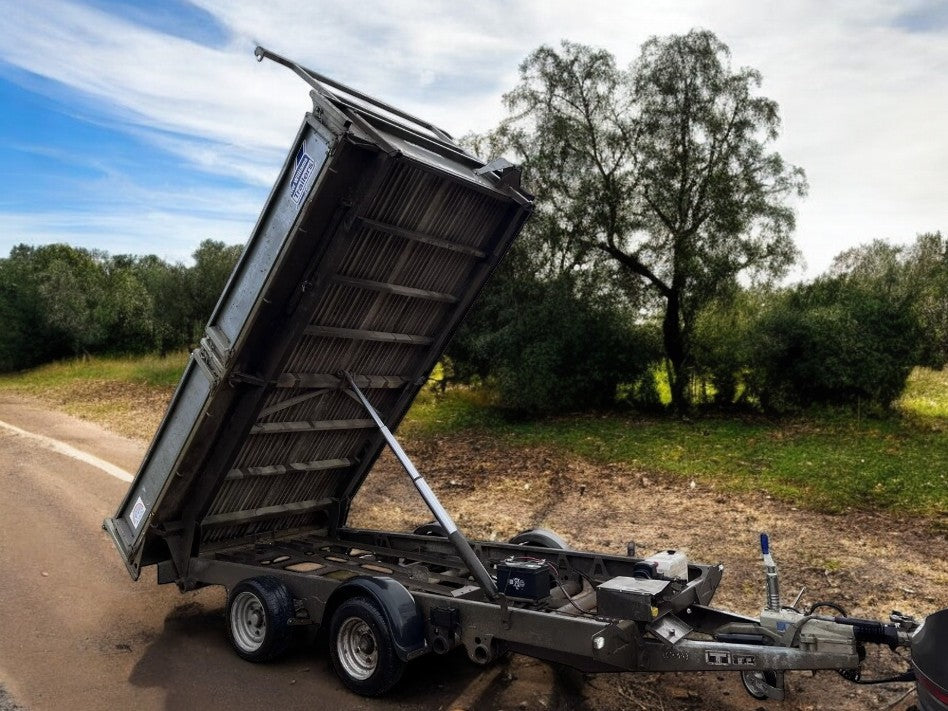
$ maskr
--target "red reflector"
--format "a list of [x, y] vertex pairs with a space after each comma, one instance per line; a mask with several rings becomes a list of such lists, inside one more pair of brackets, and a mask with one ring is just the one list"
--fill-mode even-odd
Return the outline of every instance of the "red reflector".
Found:
[[942, 703], [948, 704], [948, 692], [937, 685], [916, 669], [916, 677], [919, 683], [938, 701]]

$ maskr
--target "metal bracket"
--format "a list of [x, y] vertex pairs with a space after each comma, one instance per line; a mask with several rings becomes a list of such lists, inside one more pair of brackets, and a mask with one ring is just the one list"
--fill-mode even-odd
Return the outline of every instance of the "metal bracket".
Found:
[[646, 626], [646, 629], [665, 642], [673, 646], [685, 638], [693, 629], [693, 628], [674, 615], [666, 615]]
[[196, 525], [182, 522], [180, 529], [176, 526], [170, 530], [166, 530], [164, 537], [171, 556], [171, 561], [175, 569], [176, 581], [182, 590], [187, 589], [189, 585], [188, 579], [191, 556], [191, 551], [194, 542]]
[[223, 333], [215, 327], [211, 326], [207, 328], [200, 342], [199, 348], [194, 351], [193, 355], [197, 363], [205, 372], [213, 384], [217, 385], [223, 377], [230, 359], [231, 351], [227, 340]]
[[223, 375], [223, 364], [214, 354], [210, 346], [207, 342], [207, 338], [203, 338], [199, 347], [192, 352], [192, 358], [205, 374], [210, 382], [215, 386], [220, 382]]
[[522, 169], [501, 156], [501, 158], [497, 158], [480, 168], [473, 171], [476, 175], [493, 175], [499, 182], [516, 189], [521, 188], [522, 176]]
[[268, 381], [262, 378], [241, 372], [233, 372], [229, 379], [231, 384], [244, 383], [259, 387], [265, 387], [269, 385]]
[[510, 630], [512, 625], [511, 614], [506, 595], [499, 595], [499, 600], [501, 616], [501, 624], [505, 630]]

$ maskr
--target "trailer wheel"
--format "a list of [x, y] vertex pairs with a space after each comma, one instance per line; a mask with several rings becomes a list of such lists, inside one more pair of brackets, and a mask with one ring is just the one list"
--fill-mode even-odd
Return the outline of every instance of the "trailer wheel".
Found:
[[443, 527], [435, 521], [420, 525], [414, 529], [413, 534], [418, 535], [426, 536], [447, 537]]
[[286, 586], [275, 577], [262, 576], [245, 580], [234, 586], [228, 595], [228, 631], [230, 640], [237, 654], [244, 659], [254, 662], [266, 662], [278, 657], [287, 649], [291, 638], [289, 623], [294, 614], [291, 594]]
[[777, 677], [775, 672], [771, 670], [765, 670], [761, 671], [745, 671], [741, 673], [742, 682], [749, 695], [758, 700], [765, 700], [770, 698], [766, 692], [767, 687], [777, 687]]
[[[432, 521], [418, 526], [414, 529], [413, 534], [429, 537], [447, 538], [444, 528], [436, 521]], [[449, 569], [446, 567], [433, 564], [429, 564], [428, 567], [430, 573], [443, 573]]]
[[570, 548], [560, 536], [551, 530], [541, 528], [537, 528], [522, 532], [510, 539], [509, 543], [519, 545], [525, 545], [560, 550], [570, 550]]
[[330, 626], [330, 646], [332, 666], [339, 677], [349, 689], [363, 696], [378, 696], [390, 690], [400, 679], [406, 665], [397, 655], [387, 621], [374, 602], [365, 597], [353, 597], [341, 604], [333, 614]]

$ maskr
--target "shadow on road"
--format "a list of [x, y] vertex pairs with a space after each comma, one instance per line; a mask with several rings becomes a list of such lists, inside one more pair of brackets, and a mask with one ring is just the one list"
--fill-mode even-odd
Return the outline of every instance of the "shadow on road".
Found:
[[[167, 615], [162, 630], [145, 644], [144, 652], [132, 670], [129, 680], [135, 687], [163, 689], [165, 696], [164, 708], [177, 710], [185, 708], [274, 709], [314, 708], [359, 709], [453, 709], [453, 703], [484, 670], [472, 664], [461, 649], [444, 656], [429, 655], [409, 665], [401, 682], [382, 699], [365, 699], [350, 693], [332, 673], [325, 637], [303, 627], [288, 653], [278, 661], [265, 664], [253, 664], [240, 659], [232, 650], [226, 636], [224, 607], [191, 601], [178, 605]], [[484, 695], [494, 696], [510, 683], [499, 674]]]

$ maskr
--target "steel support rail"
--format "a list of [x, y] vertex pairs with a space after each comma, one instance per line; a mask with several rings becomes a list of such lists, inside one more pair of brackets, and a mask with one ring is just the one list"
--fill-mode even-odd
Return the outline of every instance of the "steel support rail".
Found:
[[356, 384], [354, 379], [347, 371], [342, 374], [348, 380], [352, 393], [363, 406], [375, 423], [387, 443], [407, 473], [426, 504], [442, 528], [475, 579], [491, 600], [497, 598], [497, 589], [495, 583], [467, 540], [460, 531], [450, 515], [444, 508], [434, 492], [416, 468], [369, 401]]

